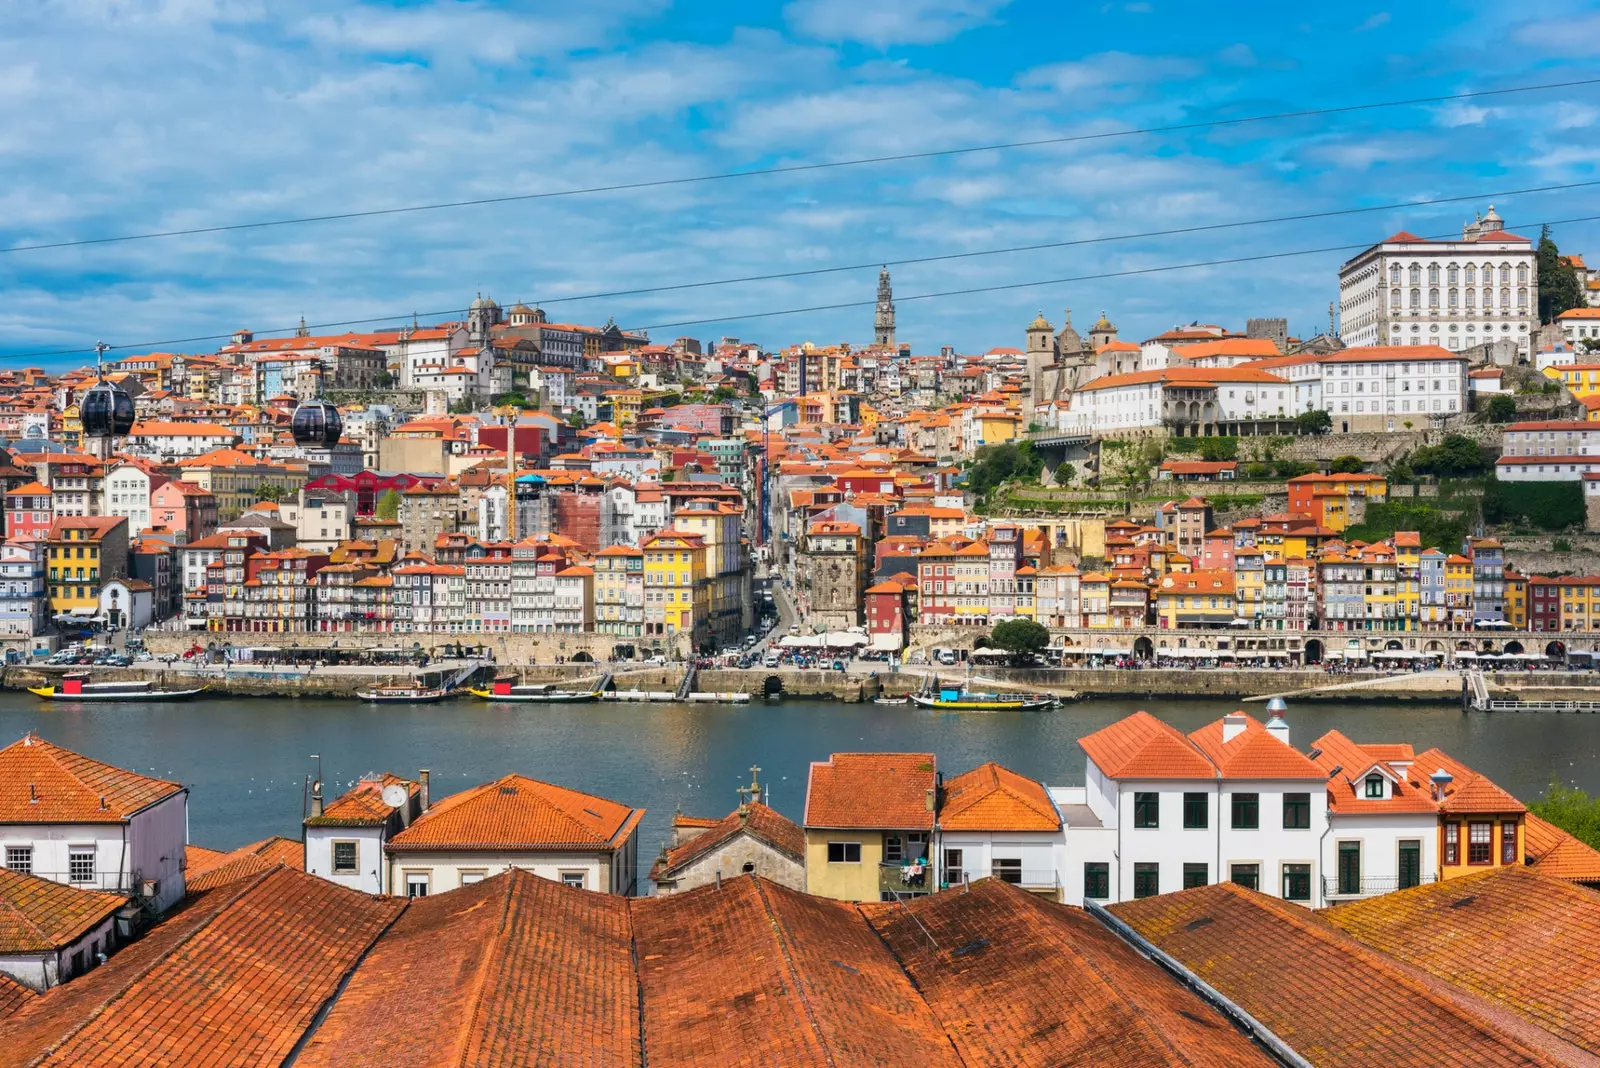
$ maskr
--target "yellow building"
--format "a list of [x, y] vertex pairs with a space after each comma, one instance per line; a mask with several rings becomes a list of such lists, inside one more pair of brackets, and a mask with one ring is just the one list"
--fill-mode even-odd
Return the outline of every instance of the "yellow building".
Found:
[[[936, 858], [930, 854], [936, 814], [937, 790], [935, 756], [930, 753], [834, 753], [828, 761], [811, 763], [804, 816], [807, 893], [852, 902], [894, 901], [927, 894], [937, 887]], [[948, 869], [952, 858], [948, 851], [943, 862]], [[954, 852], [959, 866], [960, 850]]]
[[699, 537], [705, 547], [705, 580], [708, 611], [707, 621], [711, 638], [722, 645], [737, 643], [744, 631], [744, 601], [748, 595], [744, 588], [745, 563], [741, 533], [741, 510], [735, 506], [707, 498], [694, 498], [674, 511], [673, 527], [682, 532]]
[[104, 581], [126, 577], [128, 558], [128, 522], [124, 516], [57, 517], [52, 524], [47, 539], [47, 593], [52, 614], [88, 618], [98, 614], [101, 586]]
[[1394, 547], [1397, 572], [1397, 611], [1402, 622], [1401, 630], [1420, 630], [1421, 614], [1421, 541], [1419, 532], [1409, 531], [1397, 531], [1392, 540]]
[[260, 491], [262, 487], [271, 487], [292, 498], [307, 482], [307, 468], [261, 460], [238, 449], [223, 448], [178, 463], [179, 478], [212, 493], [216, 499], [220, 517], [231, 520], [261, 501]]
[[1473, 621], [1473, 605], [1474, 587], [1472, 561], [1468, 558], [1455, 553], [1447, 557], [1445, 567], [1445, 596], [1448, 619], [1452, 629], [1469, 629]]
[[1429, 784], [1444, 797], [1438, 803], [1440, 832], [1439, 873], [1441, 881], [1504, 867], [1522, 867], [1525, 862], [1525, 806], [1497, 784], [1434, 749], [1419, 755], [1409, 772], [1414, 779]]
[[1090, 572], [1083, 575], [1080, 581], [1080, 594], [1083, 625], [1091, 629], [1108, 629], [1113, 626], [1110, 611], [1110, 588], [1111, 580], [1108, 575], [1097, 572]]
[[706, 548], [700, 537], [668, 528], [660, 531], [643, 543], [645, 590], [645, 629], [647, 635], [689, 634], [697, 647], [705, 638], [709, 616], [708, 593], [706, 579]]
[[1560, 578], [1560, 594], [1561, 628], [1565, 630], [1578, 630], [1587, 631], [1593, 629], [1595, 619], [1600, 616], [1600, 585], [1593, 579], [1573, 576]]
[[1552, 365], [1545, 368], [1543, 374], [1558, 381], [1578, 399], [1594, 396], [1600, 396], [1600, 363], [1580, 363], [1576, 364]]
[[989, 580], [989, 544], [980, 539], [957, 551], [953, 570], [956, 577], [953, 622], [960, 624], [982, 625], [987, 619], [990, 611]]
[[991, 445], [1007, 443], [1019, 439], [1022, 427], [1022, 419], [1020, 415], [1010, 412], [985, 411], [974, 416], [979, 424], [979, 441], [981, 445]]
[[634, 388], [607, 391], [605, 396], [612, 406], [611, 422], [622, 428], [630, 428], [637, 423], [639, 413], [643, 410], [646, 395], [642, 390]]
[[1169, 630], [1199, 627], [1227, 627], [1235, 617], [1235, 574], [1224, 570], [1202, 570], [1179, 574], [1171, 574], [1162, 579], [1156, 591], [1158, 627]]
[[1233, 603], [1236, 617], [1259, 624], [1265, 617], [1265, 570], [1266, 556], [1260, 548], [1241, 548], [1234, 551], [1234, 590]]
[[1505, 574], [1504, 590], [1505, 594], [1505, 620], [1515, 629], [1522, 630], [1527, 628], [1529, 610], [1527, 577], [1507, 567]]

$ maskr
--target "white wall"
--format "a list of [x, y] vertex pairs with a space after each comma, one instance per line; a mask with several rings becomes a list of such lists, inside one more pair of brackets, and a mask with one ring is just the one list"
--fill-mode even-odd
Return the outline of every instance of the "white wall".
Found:
[[1438, 877], [1438, 823], [1433, 813], [1351, 814], [1334, 813], [1330, 816], [1331, 830], [1324, 841], [1322, 852], [1322, 870], [1330, 880], [1336, 878], [1338, 842], [1359, 841], [1361, 845], [1361, 877], [1364, 883], [1374, 879], [1379, 885], [1368, 893], [1381, 892], [1396, 885], [1398, 874], [1399, 841], [1416, 840], [1420, 842], [1420, 874], [1424, 882]]
[[97, 955], [102, 953], [109, 957], [114, 949], [115, 914], [85, 932], [81, 937], [55, 951], [34, 954], [0, 955], [0, 972], [40, 993], [81, 973], [76, 966], [75, 955], [81, 951], [84, 955], [83, 972], [91, 970], [98, 965]]
[[[312, 826], [305, 829], [305, 863], [307, 872], [343, 886], [371, 894], [383, 894], [386, 863], [383, 847], [383, 829], [378, 827], [334, 827]], [[335, 841], [355, 841], [357, 845], [356, 873], [335, 873], [333, 869], [332, 846]]]
[[489, 877], [515, 867], [559, 883], [563, 872], [585, 872], [584, 888], [594, 891], [619, 893], [626, 889], [637, 866], [636, 836], [617, 852], [614, 864], [612, 853], [543, 853], [521, 852], [499, 853], [421, 853], [409, 851], [392, 854], [387, 861], [390, 894], [405, 896], [407, 872], [427, 872], [430, 876], [430, 895], [460, 888], [462, 872], [480, 872]]
[[[1311, 868], [1311, 900], [1304, 903], [1317, 908], [1323, 904], [1320, 883], [1319, 843], [1327, 826], [1327, 789], [1323, 780], [1289, 781], [1264, 781], [1226, 780], [1223, 784], [1222, 818], [1219, 824], [1219, 839], [1222, 874], [1213, 881], [1227, 878], [1232, 863], [1259, 863], [1259, 891], [1272, 896], [1282, 896], [1282, 865], [1290, 863], [1309, 864]], [[1258, 800], [1258, 830], [1234, 830], [1231, 825], [1232, 796], [1237, 793], [1256, 793]], [[1309, 827], [1305, 829], [1286, 829], [1283, 824], [1284, 795], [1288, 793], [1309, 793], [1310, 809]]]

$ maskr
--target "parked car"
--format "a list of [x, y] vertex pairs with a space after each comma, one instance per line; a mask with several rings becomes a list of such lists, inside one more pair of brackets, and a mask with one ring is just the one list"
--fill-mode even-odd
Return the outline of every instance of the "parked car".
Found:
[[644, 662], [649, 665], [656, 666], [665, 666], [668, 662], [665, 656], [658, 654], [648, 658]]
[[764, 666], [768, 668], [774, 668], [778, 667], [781, 661], [778, 653], [769, 653], [765, 658], [763, 662]]

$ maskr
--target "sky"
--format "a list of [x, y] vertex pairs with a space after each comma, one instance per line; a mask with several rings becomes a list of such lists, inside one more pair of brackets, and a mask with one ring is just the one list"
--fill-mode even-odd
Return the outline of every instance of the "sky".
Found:
[[[1600, 12], [1575, 2], [1287, 5], [1142, 2], [1071, 5], [1052, 0], [831, 0], [505, 2], [309, 0], [37, 0], [0, 6], [0, 356], [49, 367], [81, 365], [81, 355], [31, 356], [105, 342], [132, 351], [214, 352], [216, 341], [172, 342], [250, 328], [261, 334], [372, 317], [456, 318], [476, 293], [542, 305], [554, 320], [649, 329], [653, 339], [739, 337], [775, 350], [795, 342], [870, 342], [878, 263], [1376, 206], [1371, 213], [903, 265], [893, 268], [899, 335], [917, 354], [1022, 345], [1025, 325], [1041, 310], [1057, 328], [1067, 307], [1081, 332], [1103, 311], [1133, 341], [1194, 320], [1242, 329], [1248, 316], [1283, 316], [1302, 337], [1325, 329], [1343, 252], [1403, 228], [1428, 237], [1452, 234], [1492, 201], [1513, 230], [1535, 236], [1540, 222], [1600, 214], [1595, 188], [1439, 204], [1416, 202], [1600, 179], [1600, 84], [1452, 102], [302, 225], [27, 252], [15, 246], [632, 183], [1147, 128], [1600, 77]], [[853, 265], [829, 274], [603, 297], [597, 294]], [[1556, 225], [1562, 249], [1600, 256], [1600, 221]], [[1140, 275], [1126, 271], [1317, 249], [1313, 254]], [[999, 291], [913, 299], [917, 295], [1004, 286]]]

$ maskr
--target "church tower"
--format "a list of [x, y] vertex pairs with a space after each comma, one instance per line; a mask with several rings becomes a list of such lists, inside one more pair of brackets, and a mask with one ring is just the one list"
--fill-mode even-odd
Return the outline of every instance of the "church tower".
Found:
[[895, 307], [893, 301], [890, 275], [886, 265], [880, 271], [878, 286], [874, 328], [874, 345], [885, 347], [895, 347]]

